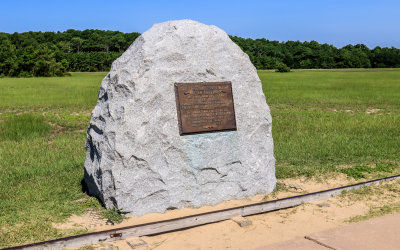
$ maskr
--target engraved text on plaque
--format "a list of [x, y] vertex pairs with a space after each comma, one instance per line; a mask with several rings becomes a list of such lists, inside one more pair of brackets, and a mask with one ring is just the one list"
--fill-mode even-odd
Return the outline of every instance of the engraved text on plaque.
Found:
[[229, 130], [236, 130], [236, 124], [231, 82], [200, 82], [198, 83], [175, 83], [175, 91], [179, 125], [180, 135], [195, 133], [220, 131]]

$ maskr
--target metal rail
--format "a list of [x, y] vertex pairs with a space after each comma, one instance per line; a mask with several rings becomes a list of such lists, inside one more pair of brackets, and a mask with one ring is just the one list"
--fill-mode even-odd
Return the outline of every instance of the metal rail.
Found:
[[58, 249], [70, 247], [77, 247], [89, 244], [97, 244], [103, 242], [107, 242], [126, 239], [126, 238], [153, 235], [180, 230], [202, 225], [228, 220], [237, 216], [246, 216], [264, 213], [292, 207], [299, 205], [303, 203], [326, 199], [339, 194], [345, 191], [356, 189], [385, 181], [389, 181], [399, 179], [400, 175], [397, 175], [363, 182], [345, 186], [316, 192], [274, 200], [219, 210], [171, 219], [129, 226], [67, 237], [46, 241], [30, 244], [12, 247], [5, 249]]

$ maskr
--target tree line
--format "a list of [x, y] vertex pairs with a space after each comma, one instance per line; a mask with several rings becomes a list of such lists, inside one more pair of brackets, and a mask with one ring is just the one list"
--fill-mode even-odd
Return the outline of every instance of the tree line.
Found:
[[283, 64], [291, 68], [300, 69], [357, 68], [400, 68], [400, 50], [394, 47], [388, 48], [386, 47], [382, 48], [378, 46], [373, 49], [369, 49], [365, 44], [349, 45], [337, 49], [335, 46], [327, 44], [321, 44], [315, 41], [308, 42], [292, 41], [282, 42], [274, 41], [270, 41], [266, 39], [246, 39], [234, 36], [230, 38], [246, 52], [257, 69], [274, 69]]
[[[117, 31], [89, 30], [81, 31], [70, 29], [63, 32], [44, 32], [0, 33], [0, 76], [17, 77], [46, 76], [62, 76], [69, 72], [79, 71], [84, 72], [108, 71], [113, 61], [121, 55], [140, 34], [135, 32], [131, 33], [124, 33]], [[315, 41], [307, 42], [293, 41], [281, 42], [264, 39], [247, 39], [235, 36], [230, 37], [243, 51], [249, 55], [250, 59], [257, 69], [275, 69], [284, 66], [297, 69], [306, 68], [387, 68], [400, 67], [400, 50], [396, 48], [378, 47], [370, 49], [364, 44], [350, 45], [340, 48], [327, 44], [321, 44]]]
[[61, 76], [70, 71], [92, 72], [99, 71], [108, 71], [113, 61], [121, 55], [140, 34], [135, 32], [131, 33], [124, 33], [117, 31], [89, 30], [81, 31], [70, 29], [63, 32], [30, 32], [7, 34], [9, 33], [0, 33], [0, 76], [22, 77], [39, 76]]

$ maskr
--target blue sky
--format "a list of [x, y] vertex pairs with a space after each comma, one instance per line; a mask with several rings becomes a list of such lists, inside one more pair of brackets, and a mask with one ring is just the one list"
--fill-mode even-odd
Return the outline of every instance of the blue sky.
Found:
[[238, 1], [199, 0], [195, 1], [172, 0], [164, 1], [87, 0], [72, 0], [68, 1], [52, 0], [0, 0], [0, 32], [49, 31], [63, 31], [67, 29], [94, 29], [117, 30], [124, 32], [143, 32], [150, 28], [153, 24], [169, 20], [191, 19], [220, 27], [229, 34], [249, 38], [264, 38], [281, 41], [293, 40], [308, 41], [315, 40], [321, 43], [328, 43], [340, 47], [349, 44], [363, 43], [372, 48], [376, 46], [394, 46], [400, 49], [400, 0], [321, 0], [317, 1], [311, 0], [260, 1], [256, 0]]

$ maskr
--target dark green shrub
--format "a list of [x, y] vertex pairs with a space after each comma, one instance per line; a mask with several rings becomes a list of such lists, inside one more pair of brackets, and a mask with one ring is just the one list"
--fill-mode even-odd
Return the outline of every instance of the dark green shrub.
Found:
[[290, 72], [290, 66], [289, 68], [286, 64], [282, 63], [279, 63], [277, 66], [276, 72], [284, 73], [286, 72]]

